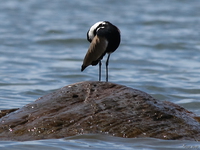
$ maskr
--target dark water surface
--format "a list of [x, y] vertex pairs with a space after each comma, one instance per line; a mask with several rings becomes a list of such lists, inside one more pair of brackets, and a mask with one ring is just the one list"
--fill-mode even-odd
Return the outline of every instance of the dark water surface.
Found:
[[[138, 1], [128, 0], [124, 1], [102, 0], [93, 1], [89, 0], [80, 1], [76, 0], [71, 1], [63, 0], [5, 0], [0, 5], [0, 109], [18, 108], [23, 106], [50, 92], [72, 83], [89, 80], [98, 80], [98, 66], [94, 67], [90, 66], [83, 72], [80, 71], [83, 59], [89, 45], [86, 39], [86, 33], [92, 24], [98, 21], [107, 20], [120, 27], [122, 39], [121, 44], [117, 51], [111, 55], [109, 81], [116, 83], [121, 84], [144, 91], [152, 95], [157, 99], [170, 101], [182, 106], [187, 109], [200, 115], [200, 28], [200, 0], [142, 0]], [[144, 139], [126, 139], [107, 136], [93, 135], [81, 135], [64, 139], [20, 142], [0, 141], [0, 149], [6, 150], [27, 149], [35, 150], [38, 149], [58, 150], [71, 149], [142, 149], [148, 150], [161, 149], [200, 149], [200, 145], [198, 142], [184, 141], [168, 141], [148, 138]], [[105, 81], [105, 59], [104, 57], [102, 71], [103, 79]]]

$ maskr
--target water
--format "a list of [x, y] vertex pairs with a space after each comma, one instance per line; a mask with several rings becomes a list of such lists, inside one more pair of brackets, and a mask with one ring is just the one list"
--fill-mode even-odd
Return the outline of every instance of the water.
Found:
[[166, 140], [162, 140], [150, 138], [139, 138], [141, 139], [134, 138], [126, 139], [117, 137], [113, 137], [100, 135], [78, 135], [80, 136], [67, 137], [69, 138], [61, 139], [56, 139], [32, 141], [19, 142], [15, 142], [5, 141], [1, 142], [0, 149], [7, 150], [34, 150], [38, 149], [47, 150], [100, 150], [104, 149], [115, 150], [159, 150], [161, 149], [163, 150], [167, 150], [174, 149], [172, 150], [189, 149], [200, 149], [200, 144], [196, 142], [190, 141], [182, 141]]
[[[200, 95], [200, 80], [199, 76], [200, 72], [200, 34], [199, 30], [200, 22], [200, 0], [194, 0], [191, 1], [187, 0], [142, 0], [138, 1], [128, 0], [124, 1], [102, 0], [91, 1], [87, 0], [81, 1], [76, 0], [70, 1], [58, 0], [60, 1], [36, 0], [8, 0], [2, 2], [0, 6], [0, 105], [0, 109], [19, 108], [29, 103], [46, 94], [56, 90], [66, 85], [82, 81], [91, 80], [98, 80], [98, 66], [94, 67], [90, 66], [83, 72], [80, 71], [83, 59], [89, 45], [86, 39], [86, 33], [90, 26], [98, 21], [107, 20], [120, 27], [122, 39], [121, 44], [117, 51], [111, 55], [110, 66], [109, 81], [116, 83], [121, 84], [144, 91], [161, 100], [165, 100], [173, 102], [184, 107], [200, 116], [200, 103], [199, 99]], [[184, 141], [168, 141], [150, 138], [140, 139], [128, 139], [99, 135], [81, 135], [73, 137], [69, 137], [65, 139], [57, 139], [34, 141], [21, 142], [7, 141], [0, 141], [0, 149], [29, 149], [33, 150], [40, 149], [56, 150], [73, 149], [141, 149], [145, 150], [162, 149], [200, 149], [200, 145], [198, 142]], [[105, 57], [102, 72], [102, 79], [105, 80]]]

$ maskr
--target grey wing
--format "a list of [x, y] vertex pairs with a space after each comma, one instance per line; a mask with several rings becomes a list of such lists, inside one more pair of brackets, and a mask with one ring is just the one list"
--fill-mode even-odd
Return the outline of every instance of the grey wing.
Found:
[[84, 59], [81, 71], [82, 71], [88, 66], [92, 64], [92, 62], [98, 60], [105, 52], [108, 44], [108, 40], [107, 42], [106, 38], [102, 37], [96, 35], [93, 39], [87, 52]]

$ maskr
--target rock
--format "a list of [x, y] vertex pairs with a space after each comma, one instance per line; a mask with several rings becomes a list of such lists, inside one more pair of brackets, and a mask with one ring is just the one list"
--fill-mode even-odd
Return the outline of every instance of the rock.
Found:
[[29, 104], [15, 111], [4, 116], [0, 120], [0, 140], [17, 140], [21, 141], [30, 140], [48, 139], [53, 138], [62, 138], [79, 134], [91, 134], [93, 133], [106, 134], [114, 136], [131, 138], [136, 137], [150, 137], [162, 139], [198, 140], [200, 140], [200, 128], [199, 117], [184, 108], [170, 102], [160, 101], [141, 91], [124, 86], [112, 83], [100, 82], [91, 82], [82, 82], [66, 86], [57, 91], [44, 96]]
[[18, 108], [16, 109], [12, 109], [4, 110], [0, 110], [0, 118], [8, 114], [17, 110], [18, 110]]

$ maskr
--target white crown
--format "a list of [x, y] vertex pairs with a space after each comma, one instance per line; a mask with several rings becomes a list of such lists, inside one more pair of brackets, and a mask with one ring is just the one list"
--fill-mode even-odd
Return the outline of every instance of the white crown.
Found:
[[[95, 31], [100, 24], [104, 24], [104, 21], [100, 21], [96, 23], [89, 29], [88, 36], [91, 41], [93, 39], [95, 35], [94, 34], [94, 29]], [[97, 31], [98, 31], [98, 30], [97, 29]]]

